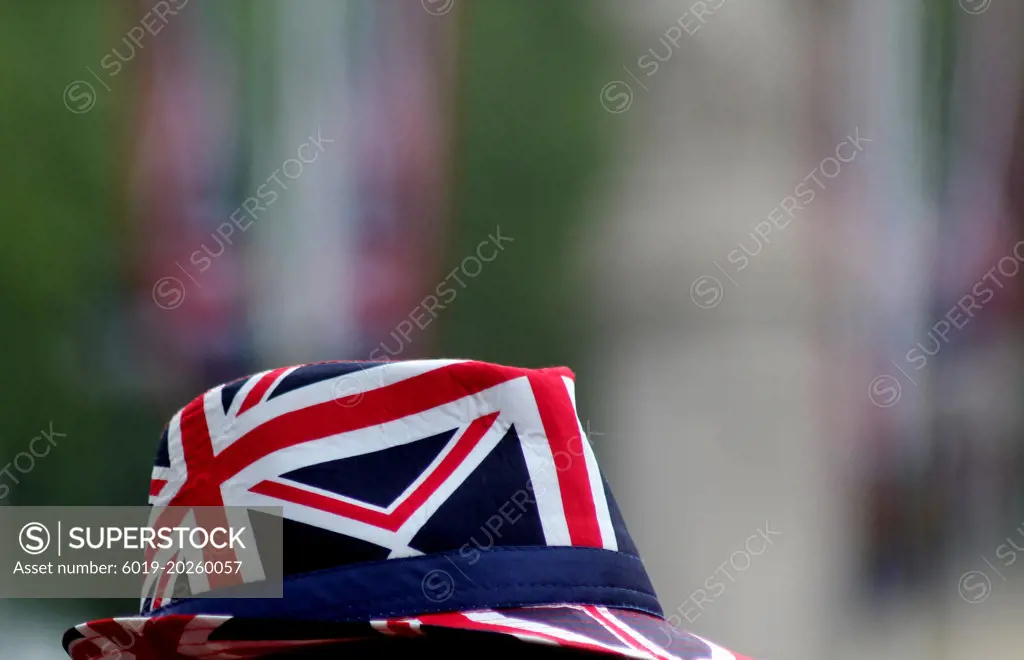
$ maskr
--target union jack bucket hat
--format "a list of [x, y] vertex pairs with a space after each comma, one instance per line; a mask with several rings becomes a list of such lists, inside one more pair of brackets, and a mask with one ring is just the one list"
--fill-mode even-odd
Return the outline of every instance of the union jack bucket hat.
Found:
[[176, 413], [161, 436], [148, 501], [155, 506], [277, 507], [283, 513], [284, 579], [283, 598], [219, 598], [213, 585], [201, 599], [170, 577], [148, 587], [138, 616], [100, 619], [67, 630], [62, 645], [73, 660], [236, 660], [331, 649], [331, 658], [345, 658], [346, 645], [392, 637], [408, 644], [421, 637], [488, 640], [517, 645], [539, 644], [616, 657], [661, 660], [750, 660], [667, 623], [646, 571], [598, 465], [576, 411], [574, 374], [567, 368], [526, 369], [465, 360], [418, 360], [397, 362], [327, 362], [273, 369], [212, 388]]

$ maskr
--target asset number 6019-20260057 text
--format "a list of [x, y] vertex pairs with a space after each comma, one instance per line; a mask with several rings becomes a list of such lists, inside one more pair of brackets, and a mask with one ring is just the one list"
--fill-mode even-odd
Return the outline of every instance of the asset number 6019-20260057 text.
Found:
[[240, 573], [242, 561], [213, 561], [171, 560], [166, 562], [152, 561], [134, 561], [126, 562], [122, 567], [122, 574], [151, 574], [158, 573], [190, 575], [218, 574], [227, 575]]

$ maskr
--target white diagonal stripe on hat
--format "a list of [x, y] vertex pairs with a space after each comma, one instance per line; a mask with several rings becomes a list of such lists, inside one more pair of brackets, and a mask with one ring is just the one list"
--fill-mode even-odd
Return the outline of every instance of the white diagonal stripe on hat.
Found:
[[[617, 542], [599, 466], [592, 448], [577, 414], [577, 423], [580, 441], [589, 479], [598, 523], [604, 548], [610, 550], [618, 550]], [[575, 382], [566, 376], [562, 378], [567, 389], [574, 411], [577, 410], [575, 391]], [[572, 454], [572, 460], [580, 460], [578, 456]], [[570, 453], [572, 445], [570, 441]]]

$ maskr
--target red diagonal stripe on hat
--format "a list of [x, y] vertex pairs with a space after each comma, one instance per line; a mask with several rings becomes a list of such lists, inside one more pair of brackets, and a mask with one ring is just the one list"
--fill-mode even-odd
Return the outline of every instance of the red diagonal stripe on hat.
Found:
[[[565, 385], [560, 376], [552, 377], [546, 374], [533, 373], [529, 377], [546, 435], [550, 444], [556, 470], [563, 507], [567, 520], [570, 539], [574, 546], [604, 547], [588, 470], [582, 451], [578, 454], [572, 452], [572, 440], [579, 440], [582, 445], [576, 412]], [[568, 465], [564, 467], [557, 462], [560, 455], [568, 458]]]
[[218, 482], [213, 479], [209, 472], [215, 458], [205, 408], [205, 393], [191, 401], [183, 410], [180, 417], [180, 431], [182, 447], [188, 478], [170, 503], [173, 506], [219, 506], [223, 504]]
[[163, 488], [167, 484], [167, 480], [157, 479], [151, 480], [149, 495], [152, 497], [159, 494]]
[[391, 513], [380, 512], [320, 494], [307, 491], [291, 485], [273, 481], [263, 481], [253, 486], [250, 491], [342, 516], [395, 532], [444, 484], [492, 426], [500, 413], [495, 412], [474, 420], [456, 442], [453, 448], [419, 486]]
[[[172, 507], [223, 507], [223, 501], [219, 482], [209, 477], [209, 469], [215, 459], [209, 426], [206, 414], [206, 403], [207, 393], [192, 400], [182, 411], [179, 422], [182, 447], [188, 478], [170, 503]], [[226, 513], [222, 508], [209, 509], [195, 509], [196, 526], [209, 531], [218, 527], [229, 528]], [[174, 527], [181, 523], [187, 511], [183, 509], [160, 512], [154, 528]], [[239, 574], [207, 573], [211, 590], [239, 583], [243, 580]], [[232, 561], [236, 559], [233, 550], [227, 549], [218, 550], [208, 546], [203, 549], [204, 560], [213, 561], [217, 560]], [[147, 548], [146, 555], [147, 562], [152, 560], [155, 555], [155, 548]]]
[[293, 367], [282, 367], [268, 372], [260, 378], [254, 386], [250, 389], [238, 411], [239, 416], [259, 403], [276, 380], [285, 372]]
[[[213, 449], [205, 409], [205, 394], [192, 400], [181, 412], [179, 418], [179, 430], [187, 477], [186, 481], [168, 504], [173, 507], [202, 506], [220, 506], [223, 502], [218, 484], [211, 484], [207, 475], [208, 469], [214, 458]], [[153, 525], [155, 529], [176, 527], [181, 523], [188, 511], [183, 508], [162, 510]], [[146, 562], [152, 561], [156, 553], [156, 549], [150, 546], [146, 551]]]
[[[365, 391], [358, 405], [346, 408], [332, 400], [280, 415], [254, 428], [222, 451], [207, 469], [207, 478], [219, 485], [259, 459], [278, 451], [298, 444], [393, 421], [475, 394], [514, 378], [536, 372], [525, 369], [495, 366], [477, 362], [451, 364], [380, 388]], [[552, 375], [572, 375], [568, 369], [551, 369]]]

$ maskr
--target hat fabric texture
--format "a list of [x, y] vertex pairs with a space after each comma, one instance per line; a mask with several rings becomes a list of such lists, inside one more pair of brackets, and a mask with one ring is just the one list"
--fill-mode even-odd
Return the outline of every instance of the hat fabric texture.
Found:
[[[660, 660], [748, 660], [698, 636], [670, 627], [581, 425], [575, 406], [575, 377], [568, 368], [525, 369], [467, 360], [415, 360], [398, 362], [325, 362], [268, 370], [210, 389], [175, 414], [160, 439], [148, 501], [155, 506], [281, 507], [284, 537], [283, 598], [217, 598], [217, 590], [227, 585], [217, 577], [162, 576], [145, 582], [139, 616], [102, 619], [66, 631], [62, 645], [73, 660], [238, 660], [341, 644], [337, 657], [344, 657], [344, 642], [390, 636], [484, 635], [621, 657]], [[256, 580], [250, 558], [237, 580]]]

